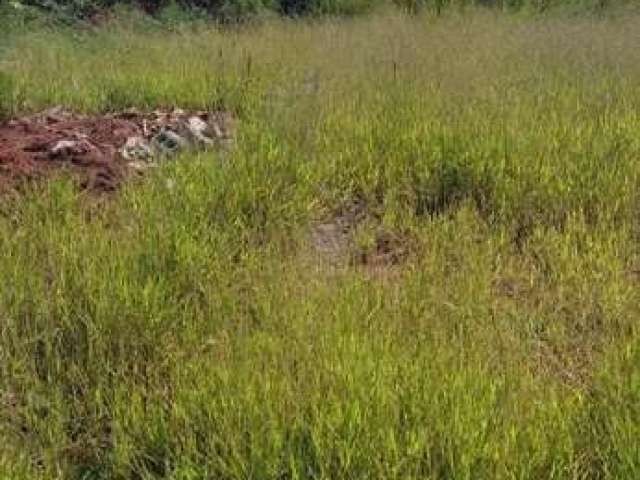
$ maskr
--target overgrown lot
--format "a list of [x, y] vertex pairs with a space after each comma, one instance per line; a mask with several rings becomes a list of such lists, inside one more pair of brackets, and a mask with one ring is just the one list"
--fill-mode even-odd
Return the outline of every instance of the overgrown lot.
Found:
[[438, 17], [385, 14], [350, 20], [274, 21], [238, 29], [199, 27], [142, 31], [134, 18], [89, 31], [27, 32], [7, 39], [0, 60], [0, 107], [6, 118], [60, 104], [82, 113], [172, 107], [232, 111], [239, 121], [233, 150], [181, 157], [106, 196], [84, 191], [67, 177], [23, 186], [0, 200], [0, 478], [14, 479], [631, 479], [640, 477], [640, 263], [638, 186], [640, 179], [640, 16], [523, 18], [480, 11]]

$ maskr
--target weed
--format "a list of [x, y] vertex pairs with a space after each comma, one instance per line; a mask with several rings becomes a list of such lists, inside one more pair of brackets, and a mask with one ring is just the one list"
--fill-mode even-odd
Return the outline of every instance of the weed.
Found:
[[[167, 163], [105, 201], [91, 201], [66, 178], [24, 187], [20, 195], [2, 197], [0, 224], [0, 478], [337, 479], [510, 478], [634, 478], [638, 476], [638, 295], [637, 290], [638, 241], [639, 54], [637, 14], [610, 18], [552, 16], [536, 19], [471, 10], [464, 13], [442, 12], [441, 18], [387, 12], [368, 17], [307, 22], [275, 20], [239, 28], [202, 26], [166, 31], [116, 22], [89, 32], [31, 31], [14, 38], [3, 54], [0, 100], [4, 115], [60, 104], [85, 112], [173, 105], [203, 110], [213, 105], [238, 115], [238, 136], [230, 152], [209, 152]], [[313, 248], [354, 250], [361, 260], [334, 267], [330, 259], [309, 261]], [[396, 272], [392, 275], [369, 275], [362, 262]]]

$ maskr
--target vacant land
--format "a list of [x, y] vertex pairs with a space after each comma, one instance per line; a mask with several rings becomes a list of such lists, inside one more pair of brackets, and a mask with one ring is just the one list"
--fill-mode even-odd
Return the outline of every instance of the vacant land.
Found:
[[277, 21], [236, 29], [190, 27], [169, 32], [138, 25], [136, 18], [89, 30], [27, 32], [4, 39], [0, 56], [0, 109], [7, 119], [61, 105], [83, 114], [174, 108], [232, 112], [237, 120], [234, 147], [179, 157], [106, 194], [84, 189], [68, 176], [16, 184], [0, 200], [0, 477], [10, 479], [631, 479], [640, 477], [640, 71], [640, 15], [631, 13], [613, 18], [508, 16], [479, 11], [433, 17], [388, 13], [352, 20]]

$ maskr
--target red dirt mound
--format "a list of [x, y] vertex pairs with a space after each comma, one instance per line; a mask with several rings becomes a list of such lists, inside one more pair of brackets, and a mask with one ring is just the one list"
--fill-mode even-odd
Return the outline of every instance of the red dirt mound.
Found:
[[[132, 167], [138, 162], [132, 162], [123, 156], [122, 149], [129, 139], [134, 139], [145, 142], [160, 130], [172, 130], [196, 116], [205, 120], [215, 119], [221, 123], [227, 118], [224, 114], [211, 114], [205, 113], [189, 114], [181, 110], [144, 114], [133, 110], [118, 114], [95, 116], [78, 115], [57, 107], [35, 115], [12, 120], [0, 125], [0, 190], [11, 188], [25, 180], [37, 179], [62, 170], [70, 171], [78, 178], [82, 188], [99, 191], [108, 191], [116, 189], [129, 173], [141, 169]], [[224, 131], [224, 126], [215, 131]]]
[[10, 186], [25, 178], [34, 179], [64, 167], [69, 167], [79, 175], [82, 185], [88, 188], [100, 190], [113, 190], [124, 176], [125, 164], [117, 153], [118, 148], [131, 136], [139, 134], [140, 128], [133, 121], [101, 117], [80, 117], [57, 109], [42, 114], [10, 121], [0, 126], [0, 185], [4, 187]]

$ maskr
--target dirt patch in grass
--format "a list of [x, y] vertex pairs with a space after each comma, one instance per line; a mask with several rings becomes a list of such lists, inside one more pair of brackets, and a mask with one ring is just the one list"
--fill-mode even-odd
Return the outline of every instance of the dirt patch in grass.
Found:
[[182, 110], [160, 111], [145, 113], [134, 110], [113, 114], [101, 115], [80, 115], [58, 107], [34, 115], [11, 120], [0, 125], [0, 191], [12, 188], [26, 180], [39, 179], [60, 171], [68, 171], [78, 178], [80, 187], [97, 191], [110, 191], [116, 189], [131, 173], [138, 173], [181, 150], [207, 148], [228, 142], [232, 137], [232, 117], [224, 112], [186, 112]]
[[315, 251], [324, 262], [334, 266], [344, 265], [348, 262], [350, 250], [352, 249], [354, 237], [354, 233], [357, 226], [364, 222], [369, 215], [366, 205], [362, 200], [354, 200], [346, 204], [331, 216], [327, 219], [314, 225], [311, 231], [311, 243]]
[[374, 234], [372, 240], [369, 244], [359, 246], [355, 248], [351, 260], [352, 264], [367, 266], [371, 268], [388, 267], [401, 264], [406, 258], [409, 252], [409, 242], [407, 238], [395, 233], [387, 231], [383, 229], [378, 229]]
[[329, 218], [314, 225], [310, 234], [312, 248], [323, 264], [333, 267], [347, 267], [360, 268], [369, 273], [377, 274], [402, 264], [408, 256], [411, 242], [406, 236], [384, 229], [380, 224], [380, 219], [368, 209], [366, 203], [360, 200], [355, 200], [347, 203]]

